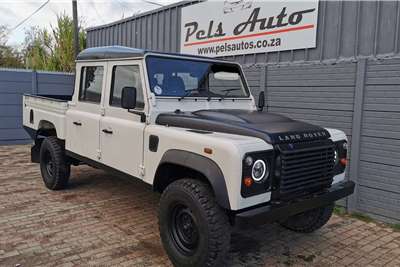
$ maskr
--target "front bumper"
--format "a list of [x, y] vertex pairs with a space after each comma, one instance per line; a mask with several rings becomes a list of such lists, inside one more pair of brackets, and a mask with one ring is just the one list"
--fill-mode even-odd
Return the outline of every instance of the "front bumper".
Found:
[[351, 181], [345, 181], [332, 185], [325, 193], [316, 195], [309, 196], [308, 198], [303, 198], [294, 200], [288, 203], [283, 203], [269, 204], [253, 208], [246, 209], [235, 214], [235, 225], [240, 228], [245, 228], [250, 225], [259, 224], [263, 224], [269, 222], [277, 221], [285, 219], [293, 215], [304, 212], [308, 210], [320, 207], [325, 206], [340, 199], [352, 194], [354, 191], [355, 184]]

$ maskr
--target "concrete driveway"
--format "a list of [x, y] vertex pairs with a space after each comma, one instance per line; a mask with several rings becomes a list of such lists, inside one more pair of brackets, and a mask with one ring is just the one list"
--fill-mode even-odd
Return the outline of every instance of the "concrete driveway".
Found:
[[[69, 190], [53, 192], [46, 189], [42, 183], [38, 166], [30, 163], [30, 146], [0, 146], [0, 266], [80, 266], [84, 265], [105, 266], [163, 266], [171, 265], [160, 243], [157, 221], [157, 208], [159, 195], [152, 192], [150, 187], [138, 181], [129, 181], [114, 177], [100, 170], [96, 170], [85, 166], [73, 168]], [[276, 225], [268, 225], [255, 229], [233, 233], [228, 266], [341, 266], [345, 265], [360, 266], [400, 266], [400, 233], [388, 228], [350, 218], [334, 216], [324, 228], [312, 234], [299, 234], [288, 231]]]

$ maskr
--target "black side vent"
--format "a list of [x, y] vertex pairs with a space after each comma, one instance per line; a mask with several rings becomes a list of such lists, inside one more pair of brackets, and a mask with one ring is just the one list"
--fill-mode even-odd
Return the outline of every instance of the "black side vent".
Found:
[[154, 135], [150, 135], [149, 140], [149, 150], [152, 152], [157, 152], [158, 148], [159, 141], [159, 137]]
[[286, 200], [312, 193], [320, 192], [327, 188], [329, 188], [333, 180], [334, 156], [334, 143], [330, 140], [324, 140], [321, 141], [293, 144], [282, 144], [277, 146], [280, 153], [281, 168], [280, 175], [280, 188], [279, 195], [282, 200]]

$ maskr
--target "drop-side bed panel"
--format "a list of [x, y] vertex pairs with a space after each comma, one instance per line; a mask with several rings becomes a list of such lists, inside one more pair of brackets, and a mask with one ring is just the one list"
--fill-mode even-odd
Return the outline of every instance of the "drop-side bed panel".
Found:
[[55, 128], [57, 133], [58, 138], [65, 139], [65, 122], [65, 115], [68, 108], [68, 102], [66, 96], [61, 96], [58, 98], [46, 97], [42, 96], [24, 95], [23, 98], [23, 125], [34, 130], [37, 130], [45, 125], [47, 128], [50, 122]]

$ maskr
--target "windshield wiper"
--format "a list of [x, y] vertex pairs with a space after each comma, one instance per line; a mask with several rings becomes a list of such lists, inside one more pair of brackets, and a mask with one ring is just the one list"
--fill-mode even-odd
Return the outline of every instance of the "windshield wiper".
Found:
[[222, 96], [221, 97], [220, 99], [222, 100], [226, 98], [230, 92], [240, 90], [240, 88], [233, 88], [229, 89], [221, 90], [226, 93]]
[[179, 101], [183, 100], [184, 98], [189, 96], [193, 91], [199, 91], [199, 88], [195, 88], [193, 89], [185, 90], [185, 94], [181, 96], [178, 100]]

